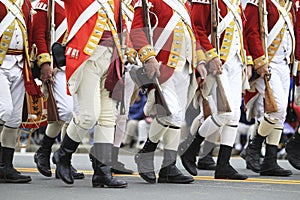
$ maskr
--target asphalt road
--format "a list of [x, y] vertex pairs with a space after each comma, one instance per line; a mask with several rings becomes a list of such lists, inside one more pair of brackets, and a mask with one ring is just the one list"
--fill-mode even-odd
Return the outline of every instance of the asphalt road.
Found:
[[[248, 175], [249, 179], [245, 181], [221, 180], [215, 180], [213, 177], [214, 171], [209, 171], [199, 170], [194, 182], [186, 185], [176, 184], [149, 184], [142, 180], [137, 173], [130, 175], [116, 175], [121, 179], [128, 181], [128, 187], [122, 189], [100, 188], [92, 188], [91, 178], [93, 173], [89, 159], [87, 154], [76, 153], [73, 156], [72, 164], [80, 171], [84, 172], [86, 176], [84, 180], [76, 180], [73, 185], [67, 185], [58, 179], [45, 177], [38, 173], [33, 162], [33, 153], [16, 153], [14, 165], [19, 171], [32, 177], [32, 182], [28, 184], [0, 184], [0, 200], [58, 200], [81, 199], [86, 200], [99, 199], [104, 200], [108, 199], [119, 200], [178, 200], [191, 200], [195, 199], [200, 200], [216, 199], [225, 200], [273, 200], [282, 199], [295, 200], [300, 199], [300, 171], [295, 169], [285, 160], [278, 160], [281, 166], [292, 170], [294, 174], [289, 177], [263, 177], [246, 169], [244, 161], [238, 157], [232, 157], [231, 162], [234, 167], [240, 172]], [[130, 152], [120, 154], [120, 160], [126, 164], [126, 167], [136, 171], [136, 166], [133, 158], [134, 154]], [[161, 153], [158, 152], [155, 161], [156, 172], [159, 171], [161, 163]], [[185, 173], [187, 173], [182, 166], [179, 157], [176, 165]], [[54, 173], [55, 165], [51, 165]]]

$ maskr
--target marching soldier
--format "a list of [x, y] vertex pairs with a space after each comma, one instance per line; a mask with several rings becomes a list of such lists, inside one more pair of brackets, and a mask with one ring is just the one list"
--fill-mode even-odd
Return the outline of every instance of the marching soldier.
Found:
[[[138, 55], [146, 70], [147, 75], [149, 79], [157, 76], [161, 87], [162, 93], [171, 112], [168, 116], [157, 114], [151, 125], [148, 138], [142, 149], [136, 154], [135, 159], [140, 176], [146, 181], [150, 183], [156, 183], [156, 177], [154, 171], [154, 152], [161, 138], [163, 139], [164, 148], [162, 165], [159, 174], [158, 183], [189, 183], [193, 181], [193, 178], [182, 174], [176, 166], [176, 159], [181, 130], [181, 125], [184, 120], [184, 115], [186, 107], [191, 97], [194, 96], [197, 85], [195, 79], [194, 70], [196, 68], [202, 78], [200, 84], [204, 83], [206, 78], [205, 57], [201, 49], [196, 53], [196, 40], [193, 33], [192, 24], [189, 13], [189, 2], [185, 0], [150, 0], [143, 4], [141, 0], [135, 4], [135, 12], [131, 30], [131, 37], [134, 48], [138, 51]], [[154, 107], [158, 112], [162, 110], [162, 107], [155, 106], [154, 97], [155, 89], [152, 89], [148, 94], [147, 102], [144, 109], [145, 115], [149, 116]], [[149, 27], [149, 31], [154, 26], [153, 37], [151, 33], [143, 31], [144, 27]], [[149, 12], [149, 20], [145, 20], [148, 12], [143, 12], [144, 5]], [[144, 24], [143, 20], [147, 21]]]
[[82, 1], [64, 0], [69, 33], [66, 50], [66, 72], [68, 91], [71, 95], [76, 95], [78, 100], [79, 111], [78, 115], [74, 116], [69, 125], [65, 136], [60, 147], [53, 155], [53, 162], [56, 164], [59, 177], [67, 184], [73, 184], [74, 180], [71, 174], [71, 167], [70, 162], [72, 155], [76, 150], [82, 138], [85, 136], [86, 132], [96, 124], [94, 128], [94, 154], [93, 165], [94, 173], [92, 179], [92, 183], [93, 187], [114, 187], [121, 188], [127, 186], [127, 182], [112, 177], [111, 168], [110, 164], [111, 160], [112, 146], [114, 141], [115, 117], [116, 99], [120, 99], [119, 93], [115, 94], [113, 92], [116, 84], [122, 76], [121, 62], [123, 61], [123, 56], [121, 52], [121, 47], [118, 35], [120, 31], [119, 23], [120, 1], [96, 1], [90, 0]]
[[[248, 41], [252, 41], [249, 45], [249, 50], [254, 60], [254, 68], [260, 76], [255, 82], [255, 86], [259, 93], [264, 95], [266, 101], [265, 83], [264, 80], [265, 76], [269, 76], [269, 83], [271, 86], [277, 108], [271, 111], [264, 108], [264, 117], [260, 122], [255, 136], [253, 137], [246, 150], [246, 155], [245, 159], [248, 167], [253, 171], [265, 176], [288, 176], [292, 174], [291, 170], [286, 170], [280, 167], [277, 163], [277, 149], [281, 136], [286, 115], [286, 109], [288, 101], [288, 97], [290, 84], [290, 64], [294, 61], [292, 60], [295, 43], [294, 28], [292, 16], [292, 1], [278, 0], [264, 0], [266, 1], [250, 0], [246, 6], [245, 13], [247, 20], [245, 32]], [[260, 165], [260, 159], [261, 145], [266, 140], [266, 153], [262, 164]], [[273, 103], [271, 102], [265, 102], [265, 105]], [[265, 32], [268, 37], [263, 37]]]
[[[291, 139], [289, 139], [286, 145], [287, 158], [290, 164], [295, 168], [299, 170], [300, 170], [300, 129], [299, 131], [300, 126], [299, 126], [296, 131], [294, 135]], [[297, 80], [296, 84], [297, 90], [297, 99], [295, 104], [300, 105], [300, 78], [299, 79], [300, 72], [299, 74], [300, 68], [299, 62], [300, 58], [300, 41], [299, 37], [300, 33], [300, 1], [296, 0], [295, 3], [295, 13], [296, 21], [295, 28], [296, 40], [295, 59], [297, 60], [298, 64], [298, 69], [297, 78], [294, 80]]]
[[[182, 162], [185, 168], [190, 172], [196, 172], [195, 158], [196, 154], [192, 153], [203, 141], [207, 137], [211, 137], [220, 132], [221, 136], [220, 146], [215, 173], [215, 179], [238, 179], [242, 180], [248, 177], [238, 173], [229, 163], [231, 153], [236, 136], [237, 128], [240, 117], [240, 106], [243, 82], [243, 73], [245, 64], [251, 65], [251, 58], [245, 56], [246, 43], [243, 39], [243, 28], [244, 20], [241, 5], [239, 0], [219, 0], [215, 1], [209, 0], [192, 0], [192, 16], [196, 30], [196, 35], [198, 40], [205, 50], [208, 64], [208, 71], [214, 76], [219, 76], [223, 85], [231, 111], [225, 110], [214, 109], [211, 116], [207, 117], [199, 129], [192, 143], [181, 157]], [[213, 86], [211, 93], [217, 109], [222, 103], [217, 96], [216, 86]], [[186, 148], [188, 142], [188, 138], [180, 145], [181, 149]], [[216, 42], [209, 42], [209, 36], [211, 33], [211, 40]], [[212, 32], [212, 28], [217, 29]], [[244, 74], [244, 80], [247, 80]], [[216, 28], [211, 26], [217, 25]]]
[[[48, 122], [46, 131], [41, 143], [41, 146], [34, 155], [34, 160], [40, 173], [47, 177], [51, 177], [50, 159], [51, 149], [54, 143], [62, 128], [64, 123], [69, 123], [72, 117], [73, 105], [73, 100], [71, 96], [67, 95], [66, 86], [66, 82], [65, 67], [57, 68], [57, 67], [52, 70], [48, 44], [49, 40], [48, 35], [53, 30], [47, 30], [47, 27], [51, 27], [47, 23], [48, 0], [40, 0], [36, 5], [35, 9], [36, 13], [33, 18], [33, 43], [36, 45], [38, 53], [37, 58], [37, 64], [41, 71], [40, 79], [45, 83], [50, 80], [53, 84], [53, 90], [58, 109], [59, 117], [59, 121], [53, 122]], [[67, 22], [65, 16], [64, 3], [60, 0], [55, 0], [55, 5], [53, 5], [56, 13], [53, 13], [55, 21], [54, 23], [56, 27], [54, 40], [55, 40], [61, 43], [67, 38]], [[84, 178], [84, 173], [78, 173], [72, 166], [72, 175], [74, 179], [80, 179]], [[57, 173], [56, 176], [58, 178]]]
[[1, 138], [0, 145], [0, 182], [11, 183], [26, 183], [31, 181], [31, 177], [23, 175], [13, 167], [13, 159], [15, 150], [17, 133], [22, 120], [22, 111], [25, 91], [34, 98], [38, 98], [42, 96], [33, 79], [29, 67], [29, 46], [31, 42], [31, 23], [33, 12], [30, 1], [28, 0], [23, 1], [17, 0], [10, 1], [8, 0], [1, 0], [0, 5], [0, 20], [1, 24], [0, 29], [0, 83], [1, 87], [0, 100], [0, 134]]

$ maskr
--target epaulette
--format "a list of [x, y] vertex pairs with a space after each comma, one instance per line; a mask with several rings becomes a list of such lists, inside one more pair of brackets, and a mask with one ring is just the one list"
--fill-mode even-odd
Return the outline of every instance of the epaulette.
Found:
[[34, 9], [36, 10], [40, 10], [47, 11], [48, 7], [48, 5], [46, 3], [42, 2], [38, 2], [35, 7]]
[[253, 4], [253, 5], [258, 6], [259, 4], [259, 0], [248, 0], [247, 4], [248, 3]]
[[211, 3], [210, 0], [192, 0], [192, 3], [197, 3], [206, 4], [210, 4]]

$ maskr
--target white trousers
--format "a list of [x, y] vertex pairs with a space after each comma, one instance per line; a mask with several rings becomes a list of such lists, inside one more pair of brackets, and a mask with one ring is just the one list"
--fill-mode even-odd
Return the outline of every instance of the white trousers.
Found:
[[66, 89], [66, 75], [64, 70], [58, 70], [56, 74], [55, 75], [55, 79], [53, 87], [54, 96], [56, 101], [59, 114], [59, 119], [65, 122], [70, 122], [70, 121], [72, 117], [73, 104], [73, 100], [72, 96], [68, 95]]
[[16, 65], [10, 69], [4, 69], [0, 67], [0, 84], [1, 88], [0, 97], [0, 120], [4, 122], [6, 126], [13, 128], [18, 128], [22, 121], [22, 111], [24, 100], [25, 90], [23, 78], [22, 69]]
[[[271, 72], [270, 86], [271, 86], [274, 97], [278, 108], [278, 112], [277, 112], [266, 114], [267, 117], [273, 120], [278, 120], [278, 121], [277, 125], [283, 127], [286, 115], [286, 110], [288, 102], [288, 97], [290, 82], [290, 70], [288, 65], [283, 63], [277, 63], [271, 62], [270, 65], [272, 67]], [[256, 87], [260, 94], [264, 96], [265, 90], [265, 86], [263, 78], [259, 78], [256, 83]]]
[[[116, 101], [112, 100], [109, 96], [109, 92], [104, 88], [104, 84], [106, 79], [107, 71], [111, 61], [112, 52], [112, 48], [101, 46], [97, 46], [96, 50], [92, 56], [80, 66], [81, 70], [80, 74], [78, 74], [79, 78], [78, 88], [75, 92], [77, 95], [79, 111], [79, 115], [73, 116], [74, 120], [72, 120], [67, 130], [67, 134], [74, 140], [78, 142], [84, 137], [88, 130], [94, 126], [97, 121], [99, 126], [107, 127], [114, 127], [115, 123], [116, 109]], [[110, 131], [106, 134], [113, 134], [115, 133]], [[110, 135], [105, 138], [114, 138]], [[110, 141], [111, 144], [114, 141]], [[95, 132], [94, 134], [99, 134]], [[74, 134], [72, 133], [77, 132]]]

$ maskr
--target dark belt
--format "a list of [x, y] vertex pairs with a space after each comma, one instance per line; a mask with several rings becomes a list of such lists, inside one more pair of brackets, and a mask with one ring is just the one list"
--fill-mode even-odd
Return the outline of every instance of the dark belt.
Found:
[[9, 49], [8, 48], [6, 55], [21, 55], [25, 52], [23, 50]]

